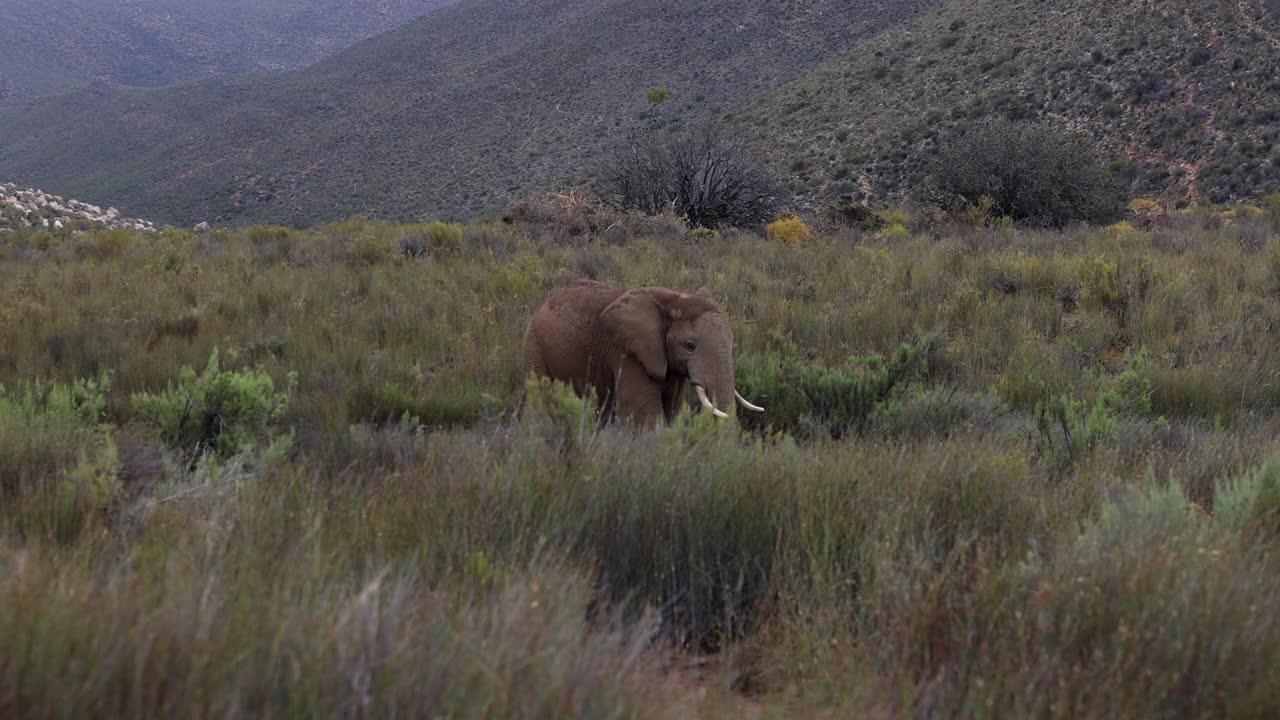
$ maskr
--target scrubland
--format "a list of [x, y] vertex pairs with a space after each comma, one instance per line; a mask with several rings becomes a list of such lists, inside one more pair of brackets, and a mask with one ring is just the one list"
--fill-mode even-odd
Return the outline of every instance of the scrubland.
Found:
[[[595, 234], [538, 223], [403, 226], [355, 220], [306, 231], [267, 227], [217, 233], [0, 234], [0, 714], [8, 717], [362, 716], [485, 717], [1275, 717], [1280, 703], [1280, 209], [1188, 212], [1155, 227], [1035, 231], [915, 227], [907, 217], [877, 233], [821, 229], [792, 244], [741, 233], [689, 232], [672, 221], [628, 219]], [[691, 411], [674, 427], [641, 434], [595, 426], [588, 407], [560, 389], [527, 382], [519, 347], [526, 318], [547, 293], [579, 276], [620, 285], [708, 286], [734, 319], [739, 389], [770, 412], [725, 424]]]

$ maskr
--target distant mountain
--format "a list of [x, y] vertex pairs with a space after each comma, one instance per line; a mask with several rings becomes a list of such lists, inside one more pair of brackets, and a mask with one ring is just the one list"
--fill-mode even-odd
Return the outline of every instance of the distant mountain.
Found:
[[[516, 195], [581, 176], [626, 129], [648, 122], [682, 125], [721, 113], [795, 79], [825, 59], [936, 4], [934, 0], [465, 0], [301, 71], [212, 80], [156, 90], [126, 92], [107, 85], [0, 111], [0, 174], [68, 194], [101, 198], [131, 213], [179, 223], [263, 221], [313, 223], [362, 212], [384, 217], [465, 216], [496, 206]], [[668, 86], [674, 95], [654, 118], [647, 118], [646, 88]]]
[[152, 87], [222, 75], [299, 68], [457, 0], [0, 0], [0, 104], [79, 87], [101, 78], [120, 85]]
[[924, 186], [926, 169], [937, 147], [983, 118], [998, 117], [1046, 122], [1084, 132], [1100, 140], [1131, 178], [1133, 193], [1222, 203], [1280, 192], [1280, 0], [1056, 0], [1052, 3], [1015, 0], [947, 0], [938, 7], [822, 64], [807, 76], [743, 110], [744, 123], [773, 153], [776, 167], [802, 199], [817, 207], [844, 192], [879, 202], [900, 202]]

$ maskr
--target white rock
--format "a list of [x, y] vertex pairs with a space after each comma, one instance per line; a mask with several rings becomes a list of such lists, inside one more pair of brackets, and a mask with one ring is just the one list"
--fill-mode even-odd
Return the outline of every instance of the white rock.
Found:
[[63, 229], [64, 226], [61, 220], [55, 220], [52, 226], [56, 229]]

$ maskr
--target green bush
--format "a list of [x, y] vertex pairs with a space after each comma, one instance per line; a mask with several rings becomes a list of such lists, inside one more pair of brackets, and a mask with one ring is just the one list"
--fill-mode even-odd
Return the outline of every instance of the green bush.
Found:
[[358, 265], [375, 265], [390, 260], [394, 255], [395, 247], [390, 236], [378, 228], [371, 228], [353, 236], [346, 245], [346, 255], [351, 262]]
[[745, 427], [756, 429], [768, 429], [809, 436], [823, 431], [839, 438], [849, 432], [863, 429], [877, 405], [889, 398], [905, 383], [923, 373], [931, 340], [923, 339], [911, 344], [904, 344], [887, 359], [878, 355], [850, 358], [843, 367], [829, 367], [800, 360], [792, 349], [774, 350], [762, 357], [742, 359], [735, 379], [743, 395], [769, 409], [765, 415], [743, 414], [739, 416]]
[[1039, 432], [1039, 446], [1041, 455], [1059, 467], [1071, 467], [1094, 448], [1098, 443], [1114, 434], [1118, 426], [1111, 410], [1117, 402], [1117, 397], [1112, 391], [1099, 394], [1091, 403], [1066, 394], [1053, 395], [1046, 401], [1037, 404], [1035, 411], [1036, 426]]
[[463, 229], [461, 225], [442, 222], [433, 222], [426, 225], [424, 229], [430, 250], [438, 254], [453, 254], [461, 251], [463, 244]]
[[440, 383], [430, 390], [415, 390], [398, 383], [386, 382], [358, 386], [351, 395], [348, 406], [349, 414], [354, 420], [382, 424], [401, 422], [432, 427], [450, 427], [471, 425], [484, 418], [497, 414], [502, 408], [502, 402], [463, 377]]
[[134, 245], [135, 236], [127, 230], [121, 229], [101, 229], [81, 234], [74, 238], [76, 251], [83, 257], [102, 260], [121, 256]]
[[577, 443], [596, 429], [601, 418], [597, 416], [597, 403], [592, 393], [579, 397], [571, 385], [532, 375], [526, 378], [522, 412], [522, 418], [529, 427], [536, 428], [558, 439]]
[[99, 381], [80, 380], [70, 384], [52, 384], [30, 383], [12, 391], [0, 385], [0, 493], [13, 493], [26, 481], [39, 479], [65, 471], [82, 455], [96, 456], [108, 437], [104, 415], [107, 384], [106, 379]]
[[993, 393], [972, 393], [953, 388], [933, 387], [907, 397], [886, 399], [877, 404], [869, 420], [869, 428], [876, 433], [896, 437], [918, 439], [934, 435], [944, 435], [964, 429], [989, 430], [1007, 410]]
[[1079, 222], [1105, 225], [1124, 216], [1126, 199], [1124, 187], [1093, 141], [1049, 126], [995, 121], [972, 127], [943, 146], [931, 170], [934, 200], [957, 213], [990, 199], [992, 213], [1031, 226], [1060, 227]]
[[119, 455], [105, 420], [107, 380], [94, 381], [79, 380], [70, 384], [27, 384], [11, 392], [0, 385], [0, 502], [17, 508], [12, 519], [18, 532], [46, 534], [65, 542], [76, 536], [92, 513], [109, 505], [121, 491]]
[[1280, 537], [1280, 456], [1269, 460], [1260, 468], [1244, 476], [1225, 483], [1219, 487], [1214, 499], [1214, 514], [1225, 527], [1241, 531], [1259, 532], [1269, 539]]
[[216, 348], [204, 371], [199, 375], [190, 367], [183, 367], [177, 382], [156, 393], [143, 392], [131, 396], [132, 407], [142, 422], [158, 431], [163, 439], [178, 450], [196, 455], [211, 452], [225, 458], [247, 450], [265, 447], [271, 439], [272, 423], [281, 416], [289, 404], [293, 381], [282, 391], [277, 391], [271, 377], [263, 372], [222, 370]]

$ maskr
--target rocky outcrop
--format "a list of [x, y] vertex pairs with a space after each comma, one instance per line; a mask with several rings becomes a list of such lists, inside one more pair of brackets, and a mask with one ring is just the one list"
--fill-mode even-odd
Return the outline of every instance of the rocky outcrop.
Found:
[[0, 232], [32, 228], [46, 228], [52, 231], [87, 229], [94, 227], [123, 228], [147, 232], [157, 229], [151, 221], [123, 217], [115, 207], [103, 208], [76, 200], [63, 198], [30, 188], [22, 189], [12, 183], [0, 183]]

